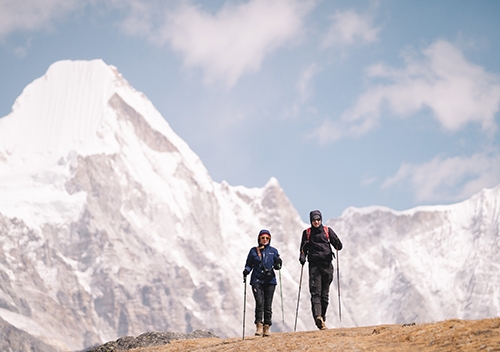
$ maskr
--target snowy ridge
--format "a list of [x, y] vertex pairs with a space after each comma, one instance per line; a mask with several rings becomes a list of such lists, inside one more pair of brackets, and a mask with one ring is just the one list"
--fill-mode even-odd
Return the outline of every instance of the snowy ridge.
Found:
[[[27, 86], [14, 105], [13, 112], [0, 120], [0, 315], [5, 321], [63, 350], [78, 350], [127, 335], [138, 335], [146, 331], [168, 331], [187, 332], [199, 329], [210, 330], [223, 337], [241, 334], [243, 286], [241, 273], [248, 252], [256, 243], [258, 231], [266, 227], [272, 234], [271, 244], [279, 250], [284, 262], [282, 277], [285, 322], [281, 322], [281, 305], [279, 291], [275, 294], [273, 331], [292, 331], [294, 323], [299, 276], [298, 249], [302, 230], [306, 227], [274, 177], [260, 189], [214, 182], [199, 158], [171, 129], [166, 121], [143, 94], [134, 90], [115, 68], [99, 60], [87, 61], [63, 61], [53, 64], [44, 76]], [[449, 318], [471, 319], [498, 316], [500, 312], [499, 242], [500, 190], [500, 185], [458, 204], [420, 207], [399, 212], [384, 207], [348, 208], [339, 219], [327, 221], [345, 244], [339, 258], [342, 290], [342, 324], [338, 320], [336, 285], [332, 285], [327, 324], [331, 327], [433, 321]], [[316, 329], [310, 314], [307, 270], [305, 266], [297, 330]], [[253, 325], [253, 298], [248, 293], [246, 326]]]
[[500, 312], [500, 265], [498, 259], [500, 244], [500, 185], [492, 189], [485, 189], [468, 200], [448, 206], [432, 206], [420, 207], [401, 212], [379, 207], [359, 209], [351, 208], [345, 211], [341, 218], [330, 223], [340, 234], [344, 234], [346, 250], [342, 252], [344, 262], [349, 263], [344, 270], [344, 277], [348, 277], [353, 284], [344, 298], [353, 307], [367, 306], [379, 308], [374, 311], [364, 311], [360, 309], [350, 317], [356, 326], [410, 321], [425, 322], [451, 318], [472, 319], [498, 316]]

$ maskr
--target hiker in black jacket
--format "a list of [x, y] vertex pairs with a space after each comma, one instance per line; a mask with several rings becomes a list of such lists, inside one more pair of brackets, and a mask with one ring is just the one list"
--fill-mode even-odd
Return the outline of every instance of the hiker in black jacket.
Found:
[[329, 227], [322, 225], [322, 213], [318, 210], [314, 210], [310, 212], [310, 219], [311, 227], [303, 231], [300, 249], [300, 255], [299, 260], [302, 266], [305, 264], [307, 257], [309, 264], [309, 288], [311, 296], [311, 303], [312, 315], [319, 330], [326, 330], [326, 313], [329, 301], [329, 291], [330, 285], [333, 280], [334, 271], [332, 261], [335, 256], [330, 245], [336, 249], [341, 250], [343, 246], [340, 240], [334, 231]]

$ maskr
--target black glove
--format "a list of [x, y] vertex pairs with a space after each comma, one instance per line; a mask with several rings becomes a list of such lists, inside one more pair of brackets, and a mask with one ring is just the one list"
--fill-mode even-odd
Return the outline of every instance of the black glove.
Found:
[[245, 268], [243, 272], [243, 277], [245, 277], [251, 272], [249, 271]]
[[279, 257], [275, 260], [274, 265], [274, 269], [276, 270], [280, 270], [282, 266], [282, 259]]
[[304, 253], [301, 253], [299, 259], [300, 264], [303, 265], [304, 265], [306, 261], [306, 257]]

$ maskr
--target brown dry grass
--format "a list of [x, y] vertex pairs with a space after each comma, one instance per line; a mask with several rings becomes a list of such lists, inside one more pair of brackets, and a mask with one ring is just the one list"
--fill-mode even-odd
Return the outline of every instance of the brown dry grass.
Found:
[[134, 349], [133, 352], [168, 352], [201, 351], [215, 352], [244, 351], [281, 351], [286, 352], [295, 351], [322, 352], [335, 350], [344, 352], [353, 351], [441, 351], [500, 351], [500, 318], [478, 320], [460, 320], [456, 319], [428, 324], [420, 324], [408, 326], [398, 325], [385, 325], [368, 327], [346, 328], [332, 329], [321, 331], [274, 333], [269, 337], [253, 337], [220, 339], [212, 338], [173, 341], [168, 345], [145, 348]]

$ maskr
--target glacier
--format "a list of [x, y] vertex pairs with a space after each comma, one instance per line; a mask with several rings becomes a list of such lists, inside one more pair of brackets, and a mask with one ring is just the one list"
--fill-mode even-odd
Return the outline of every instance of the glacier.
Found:
[[[200, 159], [173, 130], [144, 94], [135, 90], [115, 67], [99, 59], [87, 61], [60, 61], [51, 65], [45, 74], [28, 85], [15, 102], [11, 113], [0, 119], [0, 315], [2, 320], [61, 351], [82, 349], [127, 335], [138, 335], [147, 331], [189, 332], [198, 329], [210, 330], [222, 337], [241, 336], [243, 307], [246, 303], [246, 325], [249, 330], [253, 323], [253, 298], [249, 295], [244, 303], [242, 272], [247, 253], [256, 243], [258, 231], [265, 227], [272, 232], [272, 245], [278, 248], [283, 259], [281, 289], [276, 290], [272, 331], [293, 331], [301, 268], [297, 258], [301, 231], [307, 227], [274, 177], [259, 189], [214, 182]], [[398, 212], [384, 207], [347, 208], [340, 218], [325, 221], [337, 232], [345, 247], [339, 253], [342, 318], [339, 322], [336, 282], [332, 284], [327, 326], [338, 327], [433, 321], [449, 318], [474, 319], [498, 316], [500, 311], [499, 228], [500, 186], [482, 191], [459, 204], [421, 207]], [[304, 271], [297, 330], [316, 329], [310, 315], [307, 263]], [[281, 290], [285, 318], [281, 319]]]

